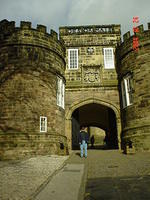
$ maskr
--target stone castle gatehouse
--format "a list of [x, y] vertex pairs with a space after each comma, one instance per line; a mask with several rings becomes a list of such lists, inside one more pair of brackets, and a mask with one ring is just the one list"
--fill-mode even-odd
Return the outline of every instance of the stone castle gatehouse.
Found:
[[120, 133], [121, 129], [120, 118], [120, 111], [118, 87], [117, 74], [116, 74], [114, 58], [116, 47], [120, 42], [120, 25], [110, 25], [108, 26], [95, 26], [73, 27], [60, 27], [60, 37], [64, 40], [66, 48], [66, 71], [65, 69], [66, 85], [66, 132], [68, 140], [69, 147], [72, 148], [78, 145], [78, 134], [81, 124], [89, 127], [98, 127], [104, 130], [106, 135], [109, 139], [110, 144], [109, 145], [113, 148], [118, 148], [120, 143]]
[[33, 29], [30, 22], [21, 22], [20, 27], [15, 27], [15, 22], [11, 22], [4, 20], [0, 22], [0, 159], [4, 159], [19, 158], [27, 155], [68, 154], [68, 150], [75, 149], [78, 145], [78, 132], [81, 125], [86, 125], [91, 136], [94, 126], [102, 130], [107, 138], [107, 144], [109, 148], [118, 149], [125, 149], [129, 146], [137, 150], [149, 150], [149, 128], [150, 126], [149, 101], [150, 92], [148, 83], [149, 77], [149, 51], [150, 31], [145, 31], [140, 26], [139, 40], [140, 38], [140, 46], [138, 52], [134, 52], [132, 48], [132, 38], [129, 33], [125, 34], [123, 43], [121, 43], [121, 38], [120, 25], [88, 26], [59, 27], [60, 36], [59, 40], [56, 32], [47, 33], [46, 27], [42, 25], [37, 25], [37, 29]]

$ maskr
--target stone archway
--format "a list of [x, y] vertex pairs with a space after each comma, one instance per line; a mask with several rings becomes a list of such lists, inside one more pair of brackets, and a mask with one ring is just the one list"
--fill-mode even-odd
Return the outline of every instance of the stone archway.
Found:
[[120, 113], [119, 108], [115, 105], [110, 102], [109, 102], [94, 98], [87, 98], [89, 99], [79, 100], [77, 101], [72, 104], [68, 107], [67, 106], [66, 113], [66, 135], [68, 139], [68, 140], [69, 149], [72, 149], [72, 115], [74, 112], [76, 110], [84, 106], [89, 105], [95, 104], [98, 105], [99, 108], [100, 106], [106, 108], [110, 110], [114, 113], [116, 122], [117, 133], [119, 149], [120, 149], [120, 145], [121, 141], [120, 136], [121, 130]]

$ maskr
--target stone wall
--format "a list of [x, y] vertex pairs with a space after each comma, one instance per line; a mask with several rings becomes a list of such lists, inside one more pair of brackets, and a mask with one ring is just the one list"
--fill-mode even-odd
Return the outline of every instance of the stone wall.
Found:
[[[113, 47], [115, 53], [115, 49], [118, 43], [120, 43], [120, 26], [118, 25], [109, 25], [110, 31], [104, 29], [102, 32], [102, 30], [96, 31], [99, 27], [99, 29], [103, 27], [104, 26], [70, 27], [61, 27], [60, 30], [60, 37], [64, 40], [66, 48], [66, 69], [65, 74], [67, 83], [66, 83], [68, 88], [75, 87], [80, 87], [81, 85], [88, 86], [92, 84], [99, 86], [113, 85], [117, 85], [116, 71], [114, 70], [104, 70], [103, 48], [106, 47]], [[67, 50], [71, 48], [77, 48], [79, 52], [79, 58], [78, 62], [79, 66], [78, 70], [69, 70], [68, 67], [68, 52]], [[76, 32], [73, 32], [73, 30], [76, 30]], [[79, 32], [77, 32], [78, 29]], [[92, 31], [87, 31], [90, 30]]]
[[[138, 37], [139, 41], [139, 50], [134, 52], [133, 47], [133, 37], [135, 36], [130, 36], [130, 31], [124, 35], [124, 42], [120, 46], [117, 51], [117, 69], [119, 82], [120, 92], [121, 111], [122, 121], [122, 133], [123, 143], [124, 149], [130, 143], [132, 144], [131, 147], [138, 151], [150, 150], [150, 83], [149, 85], [150, 76], [150, 29], [145, 31], [144, 30], [142, 24], [139, 28], [139, 33], [136, 33], [136, 37]], [[123, 108], [122, 104], [121, 89], [121, 81], [126, 74], [131, 74], [132, 78], [132, 83], [133, 91], [132, 89], [133, 103], [129, 106]]]
[[[64, 27], [60, 27], [60, 36], [64, 41], [66, 48], [66, 69], [65, 73], [66, 81], [66, 134], [68, 138], [69, 144], [71, 144], [71, 122], [67, 121], [67, 113], [71, 110], [74, 105], [83, 102], [83, 106], [88, 99], [95, 101], [97, 99], [102, 102], [106, 102], [110, 107], [113, 106], [117, 108], [119, 113], [119, 103], [118, 84], [116, 70], [114, 69], [104, 69], [104, 61], [103, 48], [110, 47], [114, 48], [114, 54], [117, 45], [120, 41], [120, 25], [109, 25], [107, 26], [86, 26]], [[68, 49], [72, 49], [70, 48], [74, 48], [78, 49], [78, 69], [74, 69], [72, 70], [68, 68]]]
[[[37, 25], [37, 29], [33, 29], [30, 22], [21, 22], [20, 27], [15, 27], [15, 22], [9, 22], [6, 20], [0, 21], [0, 158], [2, 159], [19, 158], [26, 155], [39, 154], [67, 154], [67, 147], [64, 122], [65, 111], [61, 107], [57, 106], [57, 76], [61, 77], [65, 80], [64, 76], [65, 64], [65, 48], [63, 42], [57, 39], [57, 34], [52, 29], [51, 34], [46, 32], [46, 27], [41, 25]], [[47, 132], [40, 132], [40, 116], [44, 116], [47, 117]]]

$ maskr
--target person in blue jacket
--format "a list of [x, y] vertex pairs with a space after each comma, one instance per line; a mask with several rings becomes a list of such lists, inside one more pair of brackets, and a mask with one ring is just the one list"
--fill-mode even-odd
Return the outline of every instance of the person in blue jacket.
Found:
[[86, 127], [82, 126], [79, 133], [79, 137], [80, 151], [80, 155], [82, 158], [84, 154], [85, 156], [86, 158], [87, 156], [87, 148], [89, 140], [89, 136], [87, 132], [85, 130]]

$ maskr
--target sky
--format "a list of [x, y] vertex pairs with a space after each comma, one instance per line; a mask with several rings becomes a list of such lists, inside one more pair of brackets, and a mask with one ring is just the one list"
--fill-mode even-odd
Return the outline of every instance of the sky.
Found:
[[100, 25], [117, 24], [121, 24], [121, 30], [122, 34], [123, 34], [130, 30], [132, 34], [133, 33], [132, 29], [133, 25], [132, 18], [138, 15], [139, 19], [139, 24], [144, 24], [144, 28], [147, 29], [147, 23], [150, 22], [150, 0], [0, 0], [0, 21], [4, 19], [11, 21], [16, 21], [16, 26], [19, 26], [20, 21], [28, 21], [32, 22], [32, 27], [35, 28], [37, 24], [41, 24], [48, 27], [48, 33], [50, 29], [52, 29], [58, 32], [59, 26], [66, 26], [89, 25]]

